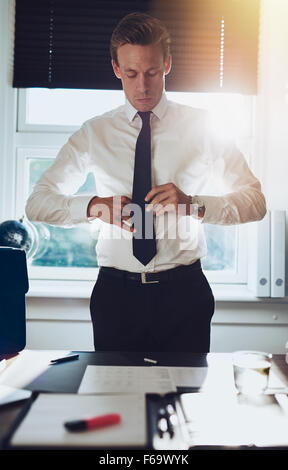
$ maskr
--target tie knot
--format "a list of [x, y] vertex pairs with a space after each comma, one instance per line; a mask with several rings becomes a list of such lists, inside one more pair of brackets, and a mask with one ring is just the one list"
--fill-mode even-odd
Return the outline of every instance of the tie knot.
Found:
[[146, 124], [150, 122], [150, 117], [151, 111], [143, 112], [138, 111], [138, 114], [142, 120], [143, 124]]

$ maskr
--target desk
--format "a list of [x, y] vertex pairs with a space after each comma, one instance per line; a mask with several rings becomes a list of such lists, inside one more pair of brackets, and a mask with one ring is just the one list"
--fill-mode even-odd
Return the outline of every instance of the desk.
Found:
[[[149, 357], [157, 360], [160, 366], [168, 366], [207, 367], [209, 372], [212, 372], [212, 380], [210, 384], [211, 389], [217, 388], [219, 394], [228, 392], [225, 383], [220, 383], [218, 371], [231, 362], [231, 355], [227, 353], [213, 353], [205, 354], [150, 352], [137, 353], [131, 352], [84, 352], [72, 351], [79, 354], [79, 360], [65, 363], [56, 366], [48, 367], [50, 360], [67, 354], [69, 351], [37, 351], [25, 350], [9, 360], [6, 369], [0, 373], [0, 384], [21, 387], [33, 391], [39, 391], [63, 393], [76, 393], [87, 365], [129, 365], [146, 367], [143, 357]], [[21, 411], [24, 403], [15, 403], [0, 409], [0, 417], [1, 421], [0, 436], [1, 442]], [[272, 371], [288, 386], [288, 366], [285, 355], [273, 355]], [[21, 359], [23, 374], [18, 373], [16, 378], [8, 374], [11, 364], [16, 365]], [[179, 392], [190, 392], [195, 390], [185, 390]]]

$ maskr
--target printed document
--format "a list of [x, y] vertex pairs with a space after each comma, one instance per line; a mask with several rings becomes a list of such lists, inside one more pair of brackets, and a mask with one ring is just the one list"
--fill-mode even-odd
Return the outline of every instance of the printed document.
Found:
[[163, 367], [114, 366], [102, 366], [88, 365], [86, 369], [78, 391], [79, 394], [115, 393], [158, 393], [162, 394], [170, 392], [176, 391], [176, 387], [170, 373], [169, 368]]

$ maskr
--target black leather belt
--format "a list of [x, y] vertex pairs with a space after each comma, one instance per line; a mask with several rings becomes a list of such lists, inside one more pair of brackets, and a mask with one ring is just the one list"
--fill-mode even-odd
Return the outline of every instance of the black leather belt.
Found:
[[166, 282], [172, 280], [180, 280], [191, 275], [191, 271], [199, 271], [202, 269], [200, 260], [198, 260], [192, 264], [188, 265], [182, 265], [178, 267], [171, 269], [163, 271], [157, 272], [135, 273], [114, 268], [110, 267], [100, 267], [100, 274], [108, 275], [112, 277], [130, 281], [135, 281], [142, 284], [153, 284], [162, 282]]

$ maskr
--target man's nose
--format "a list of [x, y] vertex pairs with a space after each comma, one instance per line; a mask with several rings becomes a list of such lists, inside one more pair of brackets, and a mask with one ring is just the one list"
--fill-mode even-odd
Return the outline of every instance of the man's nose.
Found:
[[148, 78], [143, 74], [139, 74], [138, 79], [137, 85], [138, 91], [143, 92], [141, 93], [147, 92], [148, 88]]

